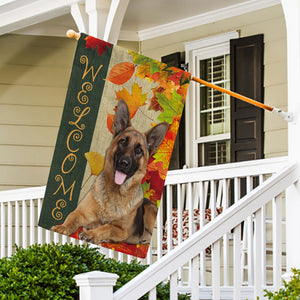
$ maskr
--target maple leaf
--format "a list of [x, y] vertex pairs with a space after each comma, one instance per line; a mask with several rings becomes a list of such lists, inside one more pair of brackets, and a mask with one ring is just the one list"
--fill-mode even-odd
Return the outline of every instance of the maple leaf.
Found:
[[133, 83], [132, 87], [132, 91], [131, 95], [125, 87], [120, 91], [116, 91], [116, 100], [118, 100], [123, 99], [126, 103], [128, 107], [130, 114], [130, 118], [133, 118], [140, 106], [144, 106], [147, 98], [147, 92], [146, 94], [142, 94], [142, 87], [139, 87], [137, 83]]
[[182, 73], [182, 75], [180, 79], [180, 85], [188, 84], [190, 82], [191, 78], [191, 73], [187, 72], [183, 72], [185, 73]]
[[86, 42], [86, 48], [92, 48], [93, 50], [97, 48], [98, 55], [100, 56], [106, 51], [106, 47], [112, 48], [112, 44], [106, 42], [99, 39], [95, 38], [91, 36], [88, 36], [85, 38]]
[[164, 111], [158, 116], [158, 120], [163, 122], [164, 121], [170, 124], [173, 122], [173, 118], [182, 114], [182, 112], [184, 105], [182, 100], [182, 96], [180, 95], [175, 91], [174, 91], [172, 95], [172, 100], [169, 100], [164, 94], [156, 93], [156, 97], [158, 98], [157, 102], [161, 105]]
[[173, 81], [176, 84], [174, 85], [179, 85], [180, 83], [180, 82], [182, 75], [184, 72], [183, 70], [177, 69], [179, 70], [175, 73], [171, 75], [170, 75], [168, 79]]
[[154, 96], [150, 99], [150, 103], [149, 110], [159, 111], [163, 111], [162, 107], [160, 105], [157, 101], [157, 97], [155, 96]]
[[145, 79], [145, 78], [149, 80], [147, 81], [151, 81], [150, 76], [151, 76], [150, 69], [150, 63], [146, 63], [146, 64], [138, 66], [137, 69], [137, 71], [135, 75], [136, 77], [140, 77], [141, 79]]
[[106, 79], [115, 84], [121, 85], [128, 81], [132, 76], [135, 70], [135, 66], [133, 63], [127, 62], [124, 62], [114, 65], [109, 74], [108, 78]]

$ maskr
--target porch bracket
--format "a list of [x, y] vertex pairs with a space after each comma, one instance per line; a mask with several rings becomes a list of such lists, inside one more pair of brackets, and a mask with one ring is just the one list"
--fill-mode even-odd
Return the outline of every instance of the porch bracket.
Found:
[[273, 107], [272, 113], [281, 117], [284, 119], [288, 122], [293, 122], [293, 113], [282, 111], [282, 110], [275, 107]]

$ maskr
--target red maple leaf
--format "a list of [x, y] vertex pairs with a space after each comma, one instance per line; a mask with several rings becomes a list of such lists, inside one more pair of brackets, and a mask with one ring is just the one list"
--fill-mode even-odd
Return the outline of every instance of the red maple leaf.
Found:
[[97, 48], [97, 51], [100, 57], [106, 50], [107, 45], [110, 49], [112, 46], [112, 44], [106, 42], [99, 39], [95, 38], [91, 36], [88, 36], [85, 38], [86, 42], [86, 47], [87, 49], [92, 48], [93, 50]]

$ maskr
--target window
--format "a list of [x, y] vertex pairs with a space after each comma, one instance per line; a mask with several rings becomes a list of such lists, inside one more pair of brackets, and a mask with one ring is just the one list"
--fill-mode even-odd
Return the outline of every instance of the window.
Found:
[[[200, 134], [198, 138], [198, 165], [201, 166], [212, 165], [230, 162], [230, 145], [229, 141], [230, 125], [230, 97], [227, 95], [204, 85], [200, 85], [200, 111], [200, 127], [198, 131]], [[230, 87], [230, 59], [229, 54], [213, 57], [204, 60], [200, 60], [200, 78], [227, 89]], [[210, 141], [207, 141], [208, 137]]]
[[[230, 96], [213, 89], [197, 83], [191, 83], [190, 90], [186, 106], [187, 112], [186, 118], [187, 128], [186, 132], [187, 138], [187, 145], [190, 145], [187, 151], [187, 164], [191, 167], [212, 165], [226, 163], [230, 162]], [[230, 39], [238, 38], [238, 32], [232, 32], [225, 34], [189, 43], [186, 44], [186, 53], [191, 73], [200, 78], [222, 87], [226, 89], [230, 89], [230, 66], [229, 43]]]

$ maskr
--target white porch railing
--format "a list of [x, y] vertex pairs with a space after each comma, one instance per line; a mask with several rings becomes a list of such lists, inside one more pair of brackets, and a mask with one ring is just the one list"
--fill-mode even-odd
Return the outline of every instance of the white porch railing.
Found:
[[[190, 261], [192, 278], [189, 288], [191, 299], [201, 299], [201, 259], [203, 260], [203, 251], [212, 244], [212, 281], [211, 296], [205, 299], [221, 299], [222, 286], [230, 292], [230, 299], [242, 299], [241, 290], [241, 260], [240, 256], [241, 244], [241, 229], [243, 221], [249, 218], [253, 219], [253, 253], [253, 282], [249, 285], [252, 289], [251, 299], [262, 298], [266, 282], [264, 277], [265, 271], [266, 243], [265, 244], [266, 229], [264, 225], [264, 213], [265, 207], [270, 200], [273, 204], [273, 282], [273, 286], [276, 290], [281, 286], [282, 262], [282, 220], [281, 216], [282, 206], [282, 193], [297, 180], [296, 164], [290, 164], [267, 180], [206, 225], [181, 244], [152, 265], [126, 285], [114, 293], [114, 300], [137, 299], [150, 291], [149, 299], [156, 299], [155, 286], [170, 276], [170, 299], [177, 299], [178, 288], [177, 284], [178, 270]], [[222, 256], [220, 251], [224, 235], [228, 234], [231, 230], [233, 234], [233, 284], [225, 285], [221, 283], [221, 264]]]
[[[287, 162], [287, 158], [268, 159], [208, 167], [172, 171], [168, 172], [164, 196], [158, 214], [156, 230], [146, 259], [141, 263], [154, 264], [157, 260], [162, 261], [174, 247], [174, 239], [177, 235], [178, 249], [184, 240], [184, 230], [194, 233], [199, 225], [201, 232], [219, 220], [227, 216], [227, 210], [241, 203], [239, 199], [245, 194], [251, 194], [251, 190], [256, 186], [264, 184], [265, 179], [280, 170]], [[228, 229], [221, 237], [217, 236], [218, 241], [211, 246], [211, 255], [207, 249], [210, 245], [201, 248], [198, 253], [199, 260], [188, 260], [178, 268], [178, 292], [190, 291], [194, 284], [194, 271], [200, 268], [199, 278], [200, 294], [200, 299], [207, 299], [212, 292], [211, 286], [215, 286], [216, 277], [211, 274], [219, 270], [222, 299], [232, 299], [232, 286], [238, 285], [244, 299], [252, 295], [255, 278], [254, 274], [256, 254], [254, 224], [253, 214], [249, 213], [237, 227]], [[43, 198], [45, 187], [0, 192], [0, 257], [12, 255], [14, 248], [14, 244], [25, 247], [35, 243], [56, 242], [70, 242], [78, 243], [78, 241], [51, 232], [38, 227], [37, 222]], [[261, 207], [262, 239], [263, 266], [267, 265], [262, 271], [262, 285], [274, 286], [274, 281], [278, 287], [280, 275], [272, 270], [281, 270], [281, 264], [274, 262], [273, 257], [281, 257], [283, 251], [276, 251], [284, 246], [284, 236], [280, 238], [284, 216], [278, 208], [284, 200], [284, 187], [280, 191], [282, 196], [275, 199], [268, 198], [269, 202]], [[103, 253], [122, 261], [129, 261], [133, 258], [110, 250]], [[205, 208], [210, 208], [212, 221], [206, 224]], [[186, 212], [188, 216], [187, 228], [183, 228], [182, 218]], [[221, 217], [215, 218], [217, 207], [222, 207]], [[240, 276], [237, 282], [235, 279], [237, 268], [240, 268]], [[173, 223], [175, 219], [178, 223], [177, 229]], [[171, 279], [177, 283], [177, 274], [175, 279], [174, 275]], [[167, 242], [162, 243], [163, 237]], [[273, 245], [280, 245], [279, 249]]]

